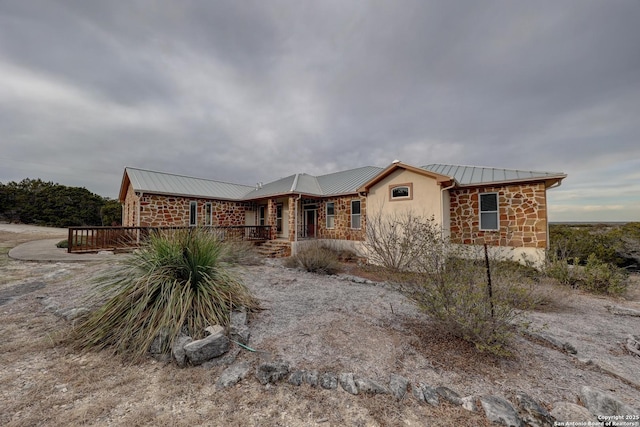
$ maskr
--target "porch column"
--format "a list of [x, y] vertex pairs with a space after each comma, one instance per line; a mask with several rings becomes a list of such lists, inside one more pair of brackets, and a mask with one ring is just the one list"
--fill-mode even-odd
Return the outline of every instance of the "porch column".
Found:
[[297, 221], [296, 223], [296, 215], [297, 211], [296, 206], [297, 202], [295, 197], [289, 197], [288, 202], [288, 221], [289, 227], [288, 240], [292, 242], [295, 241]]
[[277, 214], [277, 203], [276, 199], [268, 199], [267, 210], [267, 225], [270, 226], [270, 240], [275, 240], [277, 237], [277, 226], [276, 222]]

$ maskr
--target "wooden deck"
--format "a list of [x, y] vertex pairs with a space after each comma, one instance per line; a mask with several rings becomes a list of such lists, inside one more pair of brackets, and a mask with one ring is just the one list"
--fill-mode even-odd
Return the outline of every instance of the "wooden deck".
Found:
[[[151, 233], [167, 230], [189, 229], [191, 227], [68, 227], [68, 253], [96, 252], [106, 250], [128, 250], [138, 247], [147, 240]], [[217, 235], [221, 240], [230, 241], [241, 241], [264, 242], [270, 239], [271, 226], [226, 226], [224, 227], [201, 227]]]

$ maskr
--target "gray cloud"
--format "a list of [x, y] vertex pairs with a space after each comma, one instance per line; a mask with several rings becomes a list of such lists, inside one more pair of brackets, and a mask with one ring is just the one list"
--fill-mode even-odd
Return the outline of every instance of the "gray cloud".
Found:
[[115, 197], [125, 165], [250, 184], [301, 172], [318, 174], [365, 165], [387, 166], [395, 157], [412, 164], [442, 162], [567, 172], [569, 176], [562, 187], [550, 192], [552, 219], [638, 219], [638, 178], [634, 173], [640, 153], [638, 114], [640, 104], [640, 4], [632, 1], [605, 2], [594, 0], [524, 2], [494, 1], [301, 2], [297, 1], [133, 1], [125, 3], [78, 1], [7, 1], [0, 3], [0, 176], [2, 182], [37, 176]]

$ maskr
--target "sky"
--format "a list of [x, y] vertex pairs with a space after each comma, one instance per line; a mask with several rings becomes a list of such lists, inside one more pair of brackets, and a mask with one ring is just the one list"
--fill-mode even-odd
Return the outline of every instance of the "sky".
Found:
[[634, 0], [439, 0], [348, 1], [262, 0], [200, 1], [0, 0], [0, 183], [31, 178], [86, 188], [102, 196], [117, 198], [125, 166], [251, 185], [298, 173], [318, 175], [364, 166], [387, 167], [395, 158], [414, 166], [441, 163], [567, 173], [561, 186], [548, 191], [550, 221], [640, 221], [640, 1]]

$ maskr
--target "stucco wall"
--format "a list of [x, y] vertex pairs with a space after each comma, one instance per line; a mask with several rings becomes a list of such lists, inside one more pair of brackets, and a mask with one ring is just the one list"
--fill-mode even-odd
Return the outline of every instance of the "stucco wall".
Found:
[[[543, 249], [547, 248], [547, 214], [546, 191], [543, 183], [502, 186], [452, 190], [450, 194], [450, 209], [451, 221], [450, 230], [452, 241], [456, 243], [469, 244], [482, 244]], [[493, 231], [483, 231], [479, 229], [479, 193], [498, 192], [499, 214], [499, 230]]]
[[[402, 169], [398, 169], [383, 179], [371, 188], [367, 197], [368, 211], [368, 215], [391, 215], [409, 211], [417, 215], [429, 218], [433, 217], [438, 224], [443, 224], [443, 220], [449, 219], [442, 217], [442, 194], [440, 185], [433, 178]], [[411, 184], [412, 192], [409, 199], [400, 199], [390, 200], [390, 188], [402, 184]]]

